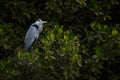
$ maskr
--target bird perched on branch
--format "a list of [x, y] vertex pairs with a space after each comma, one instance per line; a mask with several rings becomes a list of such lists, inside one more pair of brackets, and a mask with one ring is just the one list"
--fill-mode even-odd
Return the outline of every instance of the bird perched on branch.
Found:
[[31, 25], [26, 34], [24, 42], [25, 44], [25, 51], [29, 51], [31, 46], [32, 46], [33, 43], [34, 45], [34, 41], [35, 43], [38, 39], [40, 33], [42, 32], [43, 28], [43, 23], [47, 23], [47, 21], [43, 21], [40, 19], [38, 19], [35, 23], [31, 24]]

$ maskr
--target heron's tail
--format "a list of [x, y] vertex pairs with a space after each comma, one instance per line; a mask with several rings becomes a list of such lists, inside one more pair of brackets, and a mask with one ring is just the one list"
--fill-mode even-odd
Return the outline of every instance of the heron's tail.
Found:
[[30, 45], [29, 47], [25, 45], [24, 48], [25, 51], [28, 52], [30, 51], [31, 47]]

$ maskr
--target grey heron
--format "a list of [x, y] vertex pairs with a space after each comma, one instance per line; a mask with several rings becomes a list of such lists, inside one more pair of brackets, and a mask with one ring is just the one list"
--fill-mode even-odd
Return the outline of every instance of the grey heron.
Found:
[[33, 43], [37, 41], [38, 38], [40, 33], [42, 32], [43, 28], [43, 23], [47, 23], [47, 21], [43, 21], [40, 19], [38, 19], [35, 23], [31, 24], [31, 25], [26, 34], [24, 42], [25, 44], [25, 50], [28, 51], [29, 51], [29, 50]]

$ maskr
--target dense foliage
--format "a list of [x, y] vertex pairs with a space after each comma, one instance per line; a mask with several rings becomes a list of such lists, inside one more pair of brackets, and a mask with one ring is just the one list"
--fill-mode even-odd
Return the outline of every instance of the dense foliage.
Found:
[[[0, 42], [0, 80], [27, 80], [25, 79], [32, 80], [119, 80], [120, 78], [120, 34], [120, 4], [117, 0], [65, 0], [67, 1], [59, 0], [32, 0], [28, 1], [28, 0], [22, 1], [24, 0], [1, 0], [0, 3]], [[30, 25], [39, 18], [49, 21], [44, 26], [43, 32], [39, 35], [39, 41], [33, 45], [30, 52], [24, 52], [24, 40], [25, 34]]]

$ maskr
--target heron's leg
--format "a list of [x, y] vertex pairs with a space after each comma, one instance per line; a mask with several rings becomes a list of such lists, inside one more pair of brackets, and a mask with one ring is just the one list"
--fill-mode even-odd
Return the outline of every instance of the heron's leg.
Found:
[[41, 40], [38, 38], [36, 38], [34, 42], [36, 44], [42, 44]]
[[42, 44], [41, 40], [39, 38], [37, 42], [38, 44]]
[[37, 44], [39, 51], [44, 51], [43, 45], [44, 46], [41, 40], [39, 38], [37, 42], [39, 44]]

